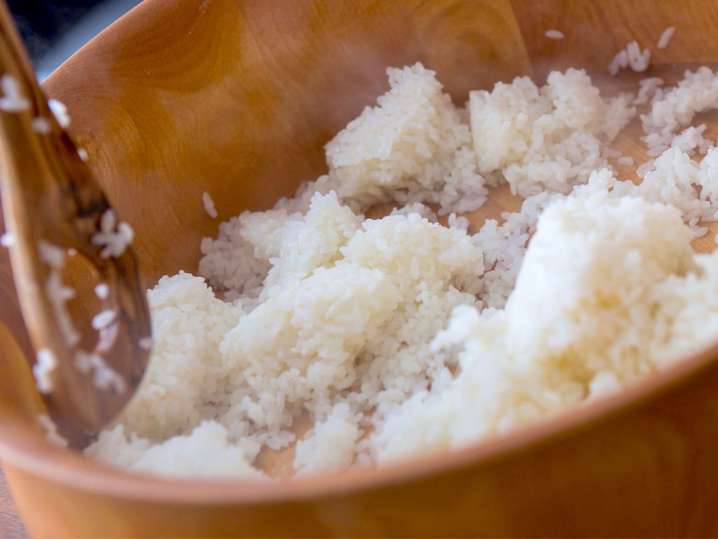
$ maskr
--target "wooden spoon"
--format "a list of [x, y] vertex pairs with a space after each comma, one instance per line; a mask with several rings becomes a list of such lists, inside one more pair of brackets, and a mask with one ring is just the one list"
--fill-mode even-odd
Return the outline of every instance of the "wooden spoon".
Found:
[[[145, 370], [151, 345], [149, 315], [134, 253], [123, 245], [131, 235], [131, 227], [118, 221], [86, 162], [87, 152], [77, 148], [59, 122], [66, 123], [61, 114], [56, 118], [34, 75], [30, 62], [4, 2], [0, 0], [0, 84], [5, 95], [0, 100], [0, 181], [6, 226], [10, 233], [5, 242], [10, 247], [13, 272], [23, 312], [33, 344], [38, 352], [35, 368], [49, 413], [73, 445], [82, 445], [115, 417], [132, 395]], [[87, 299], [94, 295], [98, 312], [81, 311], [77, 306], [94, 304]], [[83, 277], [68, 284], [65, 267]]]

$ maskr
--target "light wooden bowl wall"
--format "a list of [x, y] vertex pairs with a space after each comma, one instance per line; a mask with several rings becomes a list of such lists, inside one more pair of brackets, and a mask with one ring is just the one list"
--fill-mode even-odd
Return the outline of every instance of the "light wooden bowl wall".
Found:
[[[74, 118], [70, 129], [78, 144], [88, 149], [92, 165], [114, 205], [137, 232], [136, 246], [148, 287], [162, 274], [196, 268], [199, 238], [216, 232], [217, 223], [205, 215], [200, 198], [205, 190], [213, 195], [222, 220], [248, 209], [261, 209], [324, 171], [322, 144], [385, 89], [384, 68], [421, 61], [436, 71], [457, 102], [463, 103], [469, 90], [527, 73], [542, 79], [550, 67], [585, 66], [601, 74], [614, 54], [632, 38], [654, 49], [653, 72], [674, 77], [685, 65], [718, 61], [718, 2], [707, 0], [440, 0], [368, 1], [346, 0], [146, 0], [67, 62], [45, 84], [49, 94], [66, 102]], [[102, 467], [47, 443], [33, 420], [40, 406], [26, 361], [30, 348], [17, 307], [6, 254], [0, 252], [0, 450], [17, 504], [31, 531], [36, 537], [80, 537], [318, 535], [382, 536], [391, 535], [714, 535], [718, 533], [718, 397], [718, 347], [704, 352], [617, 395], [500, 438], [452, 452], [419, 458], [377, 470], [357, 470], [284, 484], [156, 479]], [[678, 29], [668, 49], [655, 51], [660, 33], [670, 24]], [[543, 32], [556, 27], [567, 35], [563, 41], [547, 40]], [[638, 156], [641, 150], [635, 140], [625, 139], [624, 150]], [[499, 197], [486, 212], [511, 204], [510, 197]]]

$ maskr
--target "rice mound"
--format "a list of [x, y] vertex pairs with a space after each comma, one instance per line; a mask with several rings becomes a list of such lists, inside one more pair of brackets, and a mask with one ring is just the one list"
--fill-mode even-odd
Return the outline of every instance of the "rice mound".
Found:
[[694, 71], [687, 70], [683, 78], [676, 87], [666, 91], [661, 90], [652, 97], [650, 110], [641, 116], [642, 123], [645, 134], [643, 140], [649, 149], [650, 155], [657, 155], [670, 146], [675, 135], [679, 129], [689, 124], [698, 113], [712, 110], [718, 108], [718, 77], [710, 68], [703, 66]]
[[[683, 288], [690, 285], [709, 293], [717, 284], [700, 273], [690, 245], [691, 234], [675, 208], [630, 197], [616, 199], [596, 194], [587, 197], [575, 196], [557, 202], [544, 211], [505, 309], [478, 311], [473, 305], [456, 308], [447, 329], [436, 336], [433, 348], [459, 347], [460, 374], [443, 386], [414, 395], [389, 417], [377, 436], [381, 457], [394, 457], [424, 449], [439, 448], [463, 443], [491, 433], [504, 431], [531, 418], [557, 410], [619, 386], [675, 357], [674, 353], [703, 344], [700, 340], [685, 339], [685, 318], [699, 325], [711, 309], [697, 311], [682, 298]], [[718, 266], [718, 256], [702, 260], [715, 271]]]
[[[382, 462], [418, 451], [450, 447], [495, 434], [615, 389], [700, 347], [718, 335], [718, 255], [695, 255], [690, 241], [703, 233], [702, 222], [716, 219], [718, 196], [718, 150], [707, 145], [698, 127], [643, 166], [643, 183], [619, 181], [608, 162], [609, 144], [637, 113], [635, 106], [674, 107], [681, 86], [666, 93], [657, 81], [642, 85], [640, 94], [603, 98], [582, 69], [551, 73], [541, 89], [525, 76], [487, 91], [472, 92], [466, 109], [455, 106], [431, 71], [418, 64], [388, 71], [390, 89], [325, 146], [329, 172], [266, 212], [246, 212], [220, 225], [218, 237], [202, 240], [199, 276], [183, 273], [162, 278], [148, 294], [155, 343], [149, 368], [136, 395], [113, 427], [104, 431], [85, 452], [94, 459], [134, 470], [174, 475], [268, 478], [255, 464], [260, 451], [292, 448], [295, 473], [308, 474]], [[520, 210], [486, 222], [475, 233], [461, 213], [480, 208], [491, 189], [505, 183], [524, 199]], [[642, 118], [650, 133], [675, 133], [693, 118], [689, 112], [673, 123], [652, 112]], [[396, 208], [381, 218], [366, 217], [375, 204], [391, 202]], [[312, 427], [299, 436], [295, 425], [308, 417]]]
[[568, 192], [573, 185], [585, 182], [593, 170], [607, 166], [604, 145], [613, 141], [618, 133], [635, 115], [636, 111], [631, 105], [632, 95], [621, 95], [609, 100], [602, 99], [598, 90], [583, 70], [569, 69], [566, 73], [552, 72], [548, 77], [547, 83], [541, 90], [527, 77], [516, 78], [511, 84], [497, 83], [492, 91], [475, 91], [470, 93], [469, 107], [474, 146], [480, 172], [485, 174], [501, 172], [514, 192], [524, 197], [546, 191]]

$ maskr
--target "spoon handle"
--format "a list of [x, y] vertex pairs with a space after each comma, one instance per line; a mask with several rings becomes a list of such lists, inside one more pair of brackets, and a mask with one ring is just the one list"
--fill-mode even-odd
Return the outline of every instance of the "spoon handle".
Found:
[[[121, 244], [132, 236], [129, 225], [119, 223], [93, 174], [53, 111], [38, 82], [4, 0], [0, 0], [0, 125], [0, 183], [6, 228], [13, 237], [10, 255], [23, 314], [32, 341], [42, 361], [34, 367], [45, 382], [43, 398], [51, 415], [65, 435], [78, 445], [85, 442], [112, 420], [128, 401], [142, 377], [148, 360], [149, 316], [135, 255], [130, 247]], [[66, 265], [70, 258], [81, 259], [100, 283], [107, 284], [108, 292], [102, 302], [103, 321], [78, 320], [66, 313], [78, 314], [82, 298], [92, 294], [93, 284], [87, 279], [71, 290], [64, 281], [73, 270]]]

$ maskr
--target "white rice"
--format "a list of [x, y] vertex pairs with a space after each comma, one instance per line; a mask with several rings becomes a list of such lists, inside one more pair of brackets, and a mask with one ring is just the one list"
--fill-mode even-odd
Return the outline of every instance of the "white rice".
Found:
[[144, 337], [139, 340], [138, 344], [141, 349], [146, 350], [151, 350], [153, 345], [153, 341], [151, 337]]
[[655, 160], [641, 166], [639, 171], [643, 179], [639, 186], [629, 182], [618, 181], [608, 170], [598, 171], [592, 175], [593, 187], [607, 190], [612, 197], [639, 197], [647, 201], [661, 203], [679, 209], [684, 220], [696, 236], [705, 229], [698, 224], [702, 221], [714, 221], [718, 219], [718, 198], [714, 197], [715, 184], [718, 180], [714, 163], [718, 162], [718, 149], [711, 149], [701, 162], [693, 160], [689, 154], [676, 147], [671, 147]]
[[664, 49], [667, 47], [675, 32], [675, 27], [667, 27], [662, 33], [657, 43], [657, 49]]
[[546, 86], [539, 88], [527, 77], [516, 78], [511, 84], [497, 83], [492, 92], [482, 91], [471, 92], [469, 106], [473, 139], [480, 173], [486, 175], [500, 173], [506, 178], [513, 192], [525, 197], [545, 191], [568, 192], [573, 185], [585, 182], [593, 170], [607, 165], [601, 146], [612, 141], [618, 133], [635, 115], [635, 110], [630, 104], [633, 96], [621, 95], [611, 99], [604, 99], [583, 70], [570, 69], [564, 73], [553, 72], [549, 75]]
[[560, 40], [564, 39], [565, 35], [561, 31], [554, 29], [550, 29], [545, 32], [545, 36], [550, 39], [556, 40]]
[[649, 49], [645, 49], [641, 51], [640, 47], [636, 41], [632, 41], [627, 45], [626, 49], [628, 56], [629, 67], [636, 72], [641, 72], [646, 70], [650, 64], [650, 60], [651, 54]]
[[82, 351], [78, 351], [75, 357], [75, 366], [81, 373], [93, 375], [93, 383], [98, 389], [118, 393], [123, 393], [126, 389], [126, 384], [122, 377], [113, 369], [107, 364], [103, 357], [98, 354], [92, 354]]
[[118, 336], [119, 328], [117, 324], [112, 323], [98, 330], [98, 340], [94, 352], [96, 354], [104, 354], [110, 351], [114, 345]]
[[100, 230], [94, 234], [91, 239], [92, 243], [97, 246], [102, 247], [101, 254], [101, 258], [120, 257], [134, 239], [134, 232], [131, 226], [125, 222], [118, 222], [113, 210], [108, 210], [101, 216], [100, 226]]
[[57, 366], [57, 360], [53, 352], [49, 349], [43, 348], [38, 351], [36, 357], [36, 361], [33, 367], [33, 374], [35, 378], [37, 388], [40, 393], [48, 394], [54, 389], [53, 372]]
[[108, 285], [105, 283], [100, 283], [96, 285], [94, 290], [97, 297], [101, 299], [107, 299], [109, 295], [110, 290]]
[[[692, 153], [696, 152], [703, 154], [709, 151], [713, 144], [710, 140], [706, 139], [703, 135], [707, 127], [704, 123], [700, 125], [688, 127], [672, 139], [670, 147], [677, 148], [686, 153]], [[649, 151], [649, 155], [653, 152]]]
[[711, 69], [703, 66], [694, 71], [686, 71], [684, 77], [677, 86], [653, 99], [650, 111], [640, 117], [645, 135], [642, 139], [646, 145], [651, 155], [657, 155], [670, 146], [674, 137], [679, 130], [689, 125], [696, 114], [712, 110], [718, 107], [718, 78]]
[[650, 160], [641, 164], [636, 170], [637, 175], [642, 178], [643, 178], [650, 172], [655, 169], [655, 160]]
[[93, 317], [91, 322], [93, 329], [98, 330], [102, 329], [110, 325], [115, 321], [116, 313], [114, 310], [104, 310]]
[[44, 431], [46, 439], [53, 444], [60, 447], [68, 447], [68, 441], [60, 434], [56, 425], [47, 414], [38, 414], [36, 417], [37, 422]]
[[465, 112], [453, 105], [432, 71], [426, 69], [420, 64], [400, 69], [387, 69], [391, 90], [379, 97], [377, 106], [365, 108], [363, 112], [326, 145], [326, 155], [330, 170], [328, 175], [317, 180], [312, 189], [303, 193], [298, 209], [304, 209], [314, 191], [325, 193], [333, 189], [342, 200], [347, 199], [351, 207], [356, 208], [391, 199], [403, 205], [418, 202], [430, 202], [439, 205], [440, 213], [447, 214], [453, 211], [471, 211], [481, 206], [486, 199], [486, 181], [478, 171], [472, 151], [470, 130], [464, 119]]
[[51, 125], [50, 121], [46, 118], [42, 117], [36, 117], [32, 120], [31, 124], [34, 131], [40, 134], [49, 134], [51, 131]]
[[127, 435], [122, 425], [102, 432], [97, 442], [85, 450], [88, 455], [101, 461], [125, 467], [132, 470], [189, 477], [197, 476], [227, 478], [250, 478], [261, 479], [265, 476], [249, 464], [258, 451], [256, 447], [232, 443], [228, 431], [216, 422], [207, 421], [202, 423], [188, 435], [177, 436], [161, 443], [156, 443], [135, 435]]
[[351, 408], [345, 403], [339, 403], [332, 409], [327, 418], [316, 425], [297, 444], [295, 451], [295, 464], [298, 474], [309, 474], [326, 471], [341, 470], [347, 468], [354, 462], [356, 445], [362, 434], [357, 418], [351, 416]]
[[11, 74], [4, 74], [0, 79], [0, 89], [4, 95], [0, 99], [0, 110], [12, 113], [19, 113], [30, 109], [32, 103], [23, 94], [18, 82]]
[[66, 305], [66, 303], [75, 297], [76, 293], [72, 287], [65, 286], [62, 280], [62, 272], [65, 262], [65, 252], [60, 248], [43, 240], [38, 243], [38, 253], [42, 261], [50, 267], [50, 272], [45, 285], [45, 291], [53, 309], [54, 314], [64, 340], [67, 345], [71, 347], [76, 345], [80, 339], [80, 335], [75, 327]]
[[664, 83], [664, 79], [657, 77], [650, 77], [641, 80], [639, 84], [639, 91], [633, 102], [634, 105], [643, 105], [652, 101], [657, 95], [660, 99], [661, 93], [661, 88]]
[[86, 149], [84, 148], [78, 148], [77, 150], [78, 156], [83, 162], [87, 162], [89, 159], [89, 155]]
[[627, 68], [629, 64], [628, 53], [624, 48], [617, 53], [611, 61], [608, 66], [608, 70], [610, 74], [614, 77], [618, 75], [620, 71]]
[[202, 197], [202, 201], [205, 211], [212, 219], [217, 219], [218, 215], [214, 202], [209, 193], [203, 191]]
[[642, 52], [639, 45], [636, 41], [630, 41], [625, 48], [618, 52], [609, 64], [608, 69], [609, 73], [613, 76], [617, 76], [620, 71], [629, 67], [636, 72], [641, 72], [646, 70], [650, 64], [651, 53], [649, 49], [644, 49]]
[[50, 109], [61, 128], [66, 129], [71, 123], [71, 119], [69, 115], [68, 110], [65, 104], [60, 101], [56, 99], [49, 99], [48, 104]]
[[8, 232], [4, 232], [0, 237], [0, 244], [4, 247], [8, 248], [12, 247], [15, 243], [15, 237], [12, 233]]
[[[163, 278], [148, 294], [154, 339], [138, 343], [153, 352], [143, 383], [117, 423], [85, 451], [93, 458], [127, 468], [165, 474], [264, 478], [254, 463], [260, 450], [279, 450], [295, 444], [293, 467], [299, 475], [375, 463], [419, 451], [455, 446], [497, 433], [617, 389], [718, 337], [718, 255], [695, 255], [689, 242], [704, 231], [703, 222], [718, 218], [718, 150], [706, 146], [702, 125], [675, 135], [693, 119], [671, 122], [668, 116], [679, 100], [656, 79], [642, 85], [638, 96], [602, 97], [583, 71], [553, 72], [543, 88], [524, 78], [472, 93], [466, 112], [452, 104], [432, 72], [419, 65], [389, 70], [390, 90], [326, 145], [328, 172], [265, 212], [246, 212], [220, 225], [218, 237], [201, 242], [200, 277], [185, 273]], [[606, 162], [609, 156], [630, 167], [634, 160], [608, 147], [639, 106], [650, 102], [648, 125], [671, 135], [663, 151], [639, 167], [643, 183], [620, 182]], [[485, 222], [475, 234], [461, 212], [480, 207], [490, 188], [504, 183], [524, 199], [519, 210]], [[640, 68], [649, 58], [634, 44], [625, 49], [626, 67]], [[299, 417], [308, 416], [314, 424], [299, 440], [292, 426]], [[366, 218], [376, 203], [398, 206], [385, 217]], [[437, 222], [437, 213], [448, 215], [446, 227]]]
[[[495, 432], [505, 431], [529, 420], [586, 400], [597, 377], [617, 379], [621, 385], [671, 360], [679, 349], [683, 352], [698, 348], [706, 339], [684, 338], [682, 324], [675, 324], [674, 314], [689, 316], [695, 326], [701, 326], [703, 314], [714, 332], [718, 327], [718, 312], [711, 307], [696, 313], [682, 295], [683, 286], [707, 291], [715, 282], [698, 272], [690, 246], [690, 235], [675, 209], [633, 198], [607, 200], [600, 193], [589, 191], [586, 196], [573, 196], [550, 206], [542, 215], [513, 292], [504, 310], [479, 312], [476, 308], [465, 306], [456, 309], [447, 330], [438, 334], [433, 345], [438, 350], [460, 347], [460, 374], [443, 386], [417, 394], [403, 404], [375, 434], [381, 459], [394, 458], [421, 450], [436, 449], [467, 442]], [[718, 272], [718, 258], [700, 260]], [[665, 342], [675, 343], [666, 349]]]

